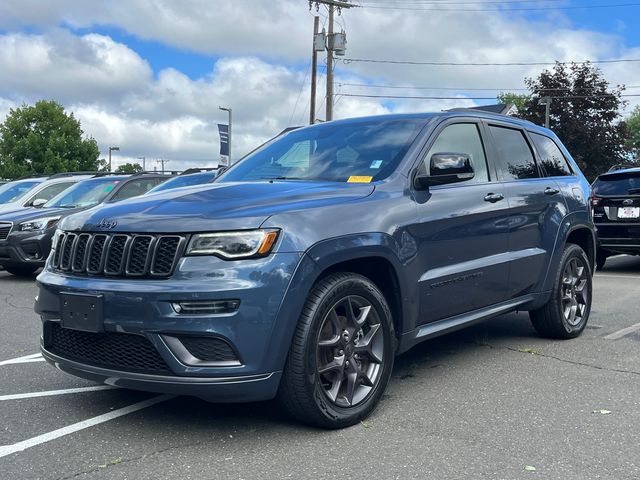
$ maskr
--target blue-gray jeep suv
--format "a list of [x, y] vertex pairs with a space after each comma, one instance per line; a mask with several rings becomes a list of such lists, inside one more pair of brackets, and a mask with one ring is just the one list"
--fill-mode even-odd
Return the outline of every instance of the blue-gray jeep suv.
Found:
[[55, 246], [39, 279], [36, 309], [43, 321], [42, 352], [48, 362], [71, 374], [126, 388], [198, 396], [213, 401], [251, 401], [278, 398], [289, 412], [302, 421], [330, 428], [352, 425], [373, 411], [388, 383], [396, 355], [424, 340], [512, 310], [528, 310], [539, 333], [556, 338], [574, 338], [584, 330], [590, 311], [595, 238], [589, 205], [589, 184], [553, 132], [509, 117], [465, 111], [443, 113], [384, 116], [336, 121], [295, 130], [264, 145], [224, 173], [212, 184], [171, 191], [92, 209], [64, 219], [55, 238]]

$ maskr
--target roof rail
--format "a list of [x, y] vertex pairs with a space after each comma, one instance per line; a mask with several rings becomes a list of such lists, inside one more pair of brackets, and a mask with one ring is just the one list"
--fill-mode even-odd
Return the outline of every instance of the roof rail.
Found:
[[19, 177], [14, 179], [8, 180], [6, 181], [13, 181], [29, 179], [34, 178], [46, 178], [49, 176], [46, 174], [29, 174], [31, 175], [27, 175]]
[[134, 176], [153, 175], [163, 175], [170, 176], [176, 174], [172, 172], [157, 172], [147, 171], [143, 171], [141, 172], [137, 172], [129, 175]]
[[467, 108], [458, 107], [456, 108], [444, 110], [444, 112], [459, 113], [473, 113], [484, 116], [484, 115], [503, 119], [507, 119], [518, 122], [521, 122], [533, 125], [538, 126], [537, 124], [528, 120], [513, 116], [492, 112], [487, 110], [483, 110], [471, 107]]
[[179, 175], [186, 175], [190, 174], [207, 172], [214, 171], [218, 170], [219, 167], [196, 167], [192, 168], [189, 168], [181, 172]]
[[80, 171], [78, 172], [67, 172], [57, 173], [52, 175], [47, 178], [51, 179], [60, 178], [75, 176], [82, 176], [84, 175], [89, 176], [93, 176], [98, 174], [102, 172], [92, 171]]
[[610, 167], [607, 172], [611, 172], [617, 170], [627, 169], [632, 168], [640, 168], [640, 164], [627, 163], [625, 164], [616, 164]]

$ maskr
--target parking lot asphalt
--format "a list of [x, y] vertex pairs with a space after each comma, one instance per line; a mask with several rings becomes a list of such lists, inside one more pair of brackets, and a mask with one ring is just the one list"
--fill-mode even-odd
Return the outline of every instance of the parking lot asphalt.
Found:
[[537, 337], [525, 313], [502, 316], [466, 330], [423, 343], [397, 359], [393, 377], [381, 405], [365, 423], [340, 431], [324, 431], [302, 426], [283, 417], [273, 403], [218, 405], [187, 397], [169, 398], [147, 393], [102, 388], [54, 369], [37, 356], [40, 331], [39, 320], [32, 310], [35, 284], [0, 271], [0, 479], [254, 479], [304, 478], [457, 479], [640, 479], [640, 327], [640, 257], [610, 258], [605, 269], [595, 275], [593, 309], [587, 329], [579, 339], [559, 342]]

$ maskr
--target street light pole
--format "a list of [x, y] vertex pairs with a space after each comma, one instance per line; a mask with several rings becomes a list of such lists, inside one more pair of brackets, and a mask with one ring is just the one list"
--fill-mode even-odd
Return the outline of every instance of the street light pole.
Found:
[[228, 113], [228, 151], [229, 155], [228, 156], [229, 166], [233, 165], [232, 164], [232, 132], [232, 109], [228, 107], [219, 106], [219, 109]]
[[141, 160], [142, 160], [143, 164], [142, 163], [143, 171], [146, 171], [146, 157], [144, 156], [140, 157], [136, 157]]
[[110, 146], [108, 150], [109, 150], [109, 172], [113, 171], [112, 170], [112, 151], [118, 151], [121, 149], [117, 146]]

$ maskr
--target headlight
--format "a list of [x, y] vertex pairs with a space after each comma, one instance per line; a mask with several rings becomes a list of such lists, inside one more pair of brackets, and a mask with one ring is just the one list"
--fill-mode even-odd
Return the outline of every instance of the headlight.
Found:
[[58, 223], [61, 217], [57, 217], [50, 217], [24, 222], [19, 224], [19, 231], [43, 231], [55, 227]]
[[246, 231], [210, 233], [196, 234], [192, 237], [187, 249], [186, 255], [215, 255], [225, 259], [237, 259], [253, 257], [260, 257], [268, 255], [271, 251], [279, 233], [277, 230], [249, 230]]

